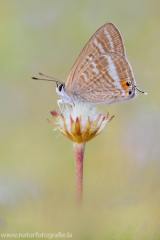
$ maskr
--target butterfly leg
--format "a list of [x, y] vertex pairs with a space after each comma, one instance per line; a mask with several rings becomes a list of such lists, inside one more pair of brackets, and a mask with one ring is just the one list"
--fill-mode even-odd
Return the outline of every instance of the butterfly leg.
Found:
[[[61, 112], [63, 112], [63, 111], [65, 108], [65, 101], [64, 103], [63, 99], [59, 100], [58, 99], [57, 103]], [[60, 105], [60, 104], [63, 104], [63, 110]]]
[[63, 104], [62, 98], [61, 100], [58, 100], [57, 103], [59, 107], [60, 110], [62, 111], [60, 104]]
[[65, 103], [62, 97], [63, 109], [64, 111], [65, 109]]

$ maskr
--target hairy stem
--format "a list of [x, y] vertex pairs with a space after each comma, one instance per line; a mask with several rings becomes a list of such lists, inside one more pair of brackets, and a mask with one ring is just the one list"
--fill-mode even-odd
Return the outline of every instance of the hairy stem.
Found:
[[84, 157], [85, 143], [80, 143], [74, 142], [74, 147], [76, 162], [76, 191], [77, 201], [78, 205], [81, 205], [82, 204], [83, 190], [83, 161]]

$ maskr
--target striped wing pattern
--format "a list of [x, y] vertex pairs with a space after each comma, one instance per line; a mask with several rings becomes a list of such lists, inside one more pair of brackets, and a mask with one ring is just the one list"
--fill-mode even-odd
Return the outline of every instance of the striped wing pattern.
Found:
[[[73, 91], [79, 99], [81, 101], [83, 101], [98, 104], [107, 105], [113, 102], [122, 100], [133, 97], [132, 82], [133, 76], [128, 62], [126, 58], [116, 53], [106, 53], [99, 56], [86, 66], [84, 70], [77, 79], [77, 82], [73, 83]], [[131, 86], [129, 88], [126, 84], [126, 82], [131, 82]], [[128, 94], [131, 90], [132, 94]]]
[[67, 80], [66, 84], [66, 88], [71, 88], [72, 83], [76, 77], [79, 72], [90, 62], [96, 57], [101, 54], [107, 52], [117, 52], [125, 56], [125, 50], [123, 42], [123, 40], [119, 31], [113, 23], [107, 23], [98, 29], [88, 42], [82, 51], [77, 60], [72, 68]]
[[[82, 51], [80, 55], [74, 65], [70, 73], [65, 86], [66, 91], [70, 92], [75, 96], [81, 101], [93, 103], [98, 104], [107, 105], [113, 102], [133, 98], [135, 95], [135, 82], [132, 70], [130, 65], [126, 58], [124, 45], [123, 40], [119, 31], [113, 23], [107, 23], [99, 29], [97, 31], [92, 37]], [[127, 86], [126, 82], [130, 82], [130, 86]]]

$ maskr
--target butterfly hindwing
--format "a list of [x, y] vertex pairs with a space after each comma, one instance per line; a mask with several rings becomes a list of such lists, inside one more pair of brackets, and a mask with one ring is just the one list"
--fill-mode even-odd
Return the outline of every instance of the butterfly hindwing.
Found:
[[112, 53], [107, 53], [101, 54], [95, 58], [89, 63], [85, 66], [77, 76], [72, 86], [72, 91], [76, 94], [78, 98], [82, 101], [98, 104], [107, 105], [113, 102], [129, 99], [135, 97], [135, 82], [131, 67], [129, 63], [125, 57], [117, 53], [110, 52]]

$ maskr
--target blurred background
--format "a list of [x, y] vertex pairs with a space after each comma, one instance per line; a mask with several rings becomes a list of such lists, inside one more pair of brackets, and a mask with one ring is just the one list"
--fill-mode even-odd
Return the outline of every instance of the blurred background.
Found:
[[[80, 239], [89, 240], [96, 239], [119, 240], [160, 239], [160, 104], [159, 83], [160, 69], [159, 65], [160, 49], [160, 0], [114, 0], [110, 1], [96, 0], [52, 0], [13, 0], [0, 1], [0, 117], [1, 121], [0, 130], [0, 233], [8, 232], [13, 233], [59, 233], [72, 233], [72, 239]], [[52, 121], [51, 110], [58, 110], [57, 101], [59, 97], [55, 91], [55, 84], [51, 82], [33, 81], [32, 76], [38, 77], [38, 72], [57, 78], [65, 83], [72, 66], [82, 49], [97, 29], [107, 22], [112, 22], [119, 28], [124, 40], [127, 57], [131, 64], [138, 87], [148, 93], [147, 97], [139, 92], [137, 98], [131, 101], [112, 104], [101, 109], [115, 116], [102, 134], [86, 145], [84, 164], [84, 196], [83, 207], [80, 211], [76, 208], [75, 193], [75, 161], [72, 143], [57, 132], [53, 132], [52, 126], [47, 121], [47, 117]]]

